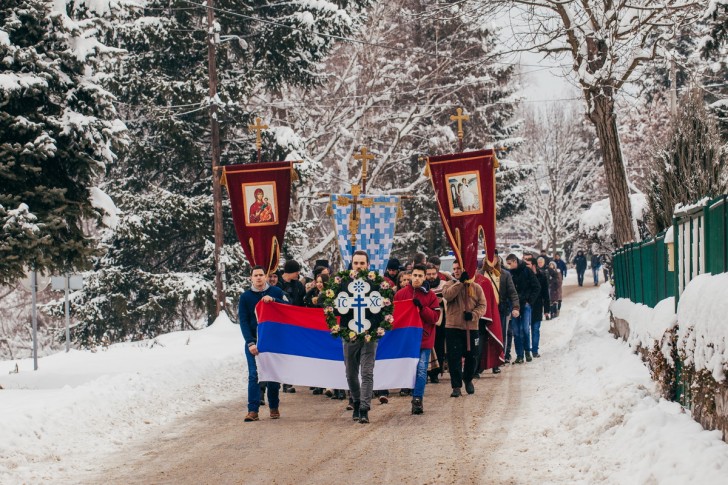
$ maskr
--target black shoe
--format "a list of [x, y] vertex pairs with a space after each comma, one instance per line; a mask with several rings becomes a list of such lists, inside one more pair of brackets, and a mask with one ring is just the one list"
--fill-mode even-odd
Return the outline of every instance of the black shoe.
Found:
[[412, 399], [412, 409], [411, 411], [413, 415], [418, 415], [423, 414], [424, 410], [423, 409], [423, 405], [422, 398], [418, 398], [416, 397]]
[[379, 398], [380, 404], [387, 404], [388, 402], [388, 397], [384, 395], [380, 395]]
[[481, 376], [480, 372], [475, 372], [477, 373], [474, 373], [473, 377], [480, 380]]
[[534, 353], [533, 356], [535, 358], [539, 358], [541, 357], [539, 353]]
[[359, 423], [360, 423], [364, 424], [369, 423], [368, 413], [368, 409], [362, 409], [360, 410], [360, 414]]
[[499, 367], [494, 367], [492, 371], [493, 374], [497, 374], [501, 373], [501, 371]]
[[352, 417], [353, 421], [358, 421], [360, 418], [360, 402], [356, 400], [353, 404], [353, 413]]
[[292, 385], [288, 384], [283, 384], [283, 389], [282, 389], [284, 393], [296, 393], [296, 390]]
[[411, 394], [411, 390], [409, 389], [401, 389], [399, 393], [399, 395], [403, 397], [410, 396]]
[[514, 364], [522, 364], [524, 363], [524, 359], [519, 357], [520, 358], [517, 358], [514, 362]]
[[342, 400], [346, 399], [346, 391], [342, 390], [337, 390], [334, 392], [334, 396], [331, 398], [334, 399]]
[[475, 390], [473, 383], [472, 384], [472, 381], [465, 383], [465, 387], [467, 394], [471, 394], [470, 395], [474, 394]]
[[450, 396], [455, 398], [460, 397], [462, 396], [461, 389], [459, 388], [453, 388], [452, 392]]
[[430, 376], [430, 381], [432, 384], [436, 384], [439, 383], [439, 378], [437, 374], [434, 374]]
[[323, 390], [322, 388], [314, 388], [312, 394], [315, 395], [322, 395], [324, 391]]
[[527, 352], [525, 358], [526, 356], [526, 362], [531, 362], [533, 360], [530, 352]]

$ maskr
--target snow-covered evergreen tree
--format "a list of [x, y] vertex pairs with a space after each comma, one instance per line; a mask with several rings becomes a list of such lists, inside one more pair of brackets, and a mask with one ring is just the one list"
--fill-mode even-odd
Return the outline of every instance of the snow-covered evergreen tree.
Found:
[[88, 267], [90, 258], [96, 248], [96, 241], [91, 236], [89, 222], [102, 219], [103, 212], [95, 201], [91, 190], [106, 167], [115, 161], [115, 152], [125, 143], [124, 126], [117, 118], [112, 95], [99, 84], [97, 64], [116, 52], [99, 42], [96, 36], [101, 21], [84, 9], [72, 8], [71, 2], [40, 0], [5, 0], [0, 7], [0, 183], [0, 282], [7, 283], [22, 276], [22, 265], [51, 270]]
[[707, 110], [704, 104], [702, 91], [696, 88], [682, 95], [677, 115], [672, 121], [668, 142], [656, 155], [650, 179], [650, 188], [648, 195], [649, 222], [655, 234], [671, 225], [675, 206], [680, 203], [685, 205], [693, 203], [706, 196], [712, 197], [725, 193], [728, 188], [728, 155], [725, 145], [721, 139], [716, 121]]
[[[137, 338], [210, 321], [214, 314], [212, 240], [212, 174], [210, 158], [209, 105], [216, 102], [221, 134], [222, 164], [252, 162], [255, 158], [254, 134], [248, 133], [248, 123], [263, 112], [256, 100], [274, 95], [292, 84], [307, 90], [324, 79], [320, 64], [336, 40], [356, 28], [367, 0], [271, 3], [264, 0], [224, 0], [215, 2], [218, 96], [211, 101], [208, 89], [207, 10], [204, 4], [181, 0], [148, 0], [141, 8], [131, 7], [116, 15], [124, 19], [106, 32], [107, 41], [128, 53], [121, 62], [109, 66], [108, 89], [116, 95], [120, 112], [129, 129], [132, 141], [124, 158], [110, 168], [105, 187], [121, 211], [117, 227], [103, 236], [106, 253], [95, 261], [95, 273], [73, 305], [80, 322], [76, 327], [77, 336], [84, 342], [92, 342], [106, 333], [112, 340]], [[228, 203], [224, 200], [226, 291], [232, 315], [244, 281], [245, 260], [235, 234]], [[303, 148], [289, 129], [272, 129], [264, 133], [267, 160], [282, 159]]]

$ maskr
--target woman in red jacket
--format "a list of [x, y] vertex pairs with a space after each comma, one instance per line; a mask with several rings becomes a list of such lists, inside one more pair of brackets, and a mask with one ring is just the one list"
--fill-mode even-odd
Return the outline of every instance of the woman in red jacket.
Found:
[[430, 354], [434, 344], [436, 323], [440, 317], [440, 308], [437, 296], [424, 285], [426, 269], [424, 265], [415, 265], [412, 270], [412, 278], [410, 283], [395, 294], [394, 301], [411, 300], [418, 309], [422, 322], [423, 330], [420, 348], [420, 353], [412, 402], [412, 414], [423, 414], [423, 398], [427, 377], [427, 372], [430, 360]]

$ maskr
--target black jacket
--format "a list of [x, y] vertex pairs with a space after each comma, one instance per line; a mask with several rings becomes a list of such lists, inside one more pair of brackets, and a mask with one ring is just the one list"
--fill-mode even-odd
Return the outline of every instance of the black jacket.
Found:
[[577, 272], [583, 272], [585, 271], [587, 266], [587, 262], [586, 257], [582, 254], [583, 255], [578, 255], [574, 258], [573, 263], [575, 264]]
[[284, 293], [287, 297], [290, 303], [295, 306], [304, 306], [304, 298], [306, 294], [305, 288], [301, 282], [297, 279], [286, 282], [281, 276], [279, 279], [278, 286]]
[[549, 310], [550, 306], [549, 287], [547, 275], [545, 270], [537, 270], [535, 275], [539, 283], [540, 287], [539, 294], [532, 306], [532, 313], [531, 322], [537, 322], [542, 321], [544, 312]]
[[522, 312], [526, 303], [530, 304], [533, 307], [541, 291], [539, 282], [535, 274], [529, 269], [528, 269], [523, 261], [519, 259], [517, 268], [511, 270], [511, 273], [516, 290], [518, 292], [520, 308]]

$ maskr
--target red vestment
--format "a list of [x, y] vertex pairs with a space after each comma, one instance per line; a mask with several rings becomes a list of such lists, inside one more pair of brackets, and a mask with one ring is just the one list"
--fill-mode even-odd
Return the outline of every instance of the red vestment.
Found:
[[487, 303], [486, 312], [484, 319], [487, 320], [485, 327], [485, 335], [481, 335], [485, 340], [480, 362], [478, 367], [481, 371], [499, 366], [505, 362], [504, 353], [504, 348], [501, 323], [498, 307], [498, 299], [495, 286], [489, 277], [476, 273], [474, 280], [483, 289]]

